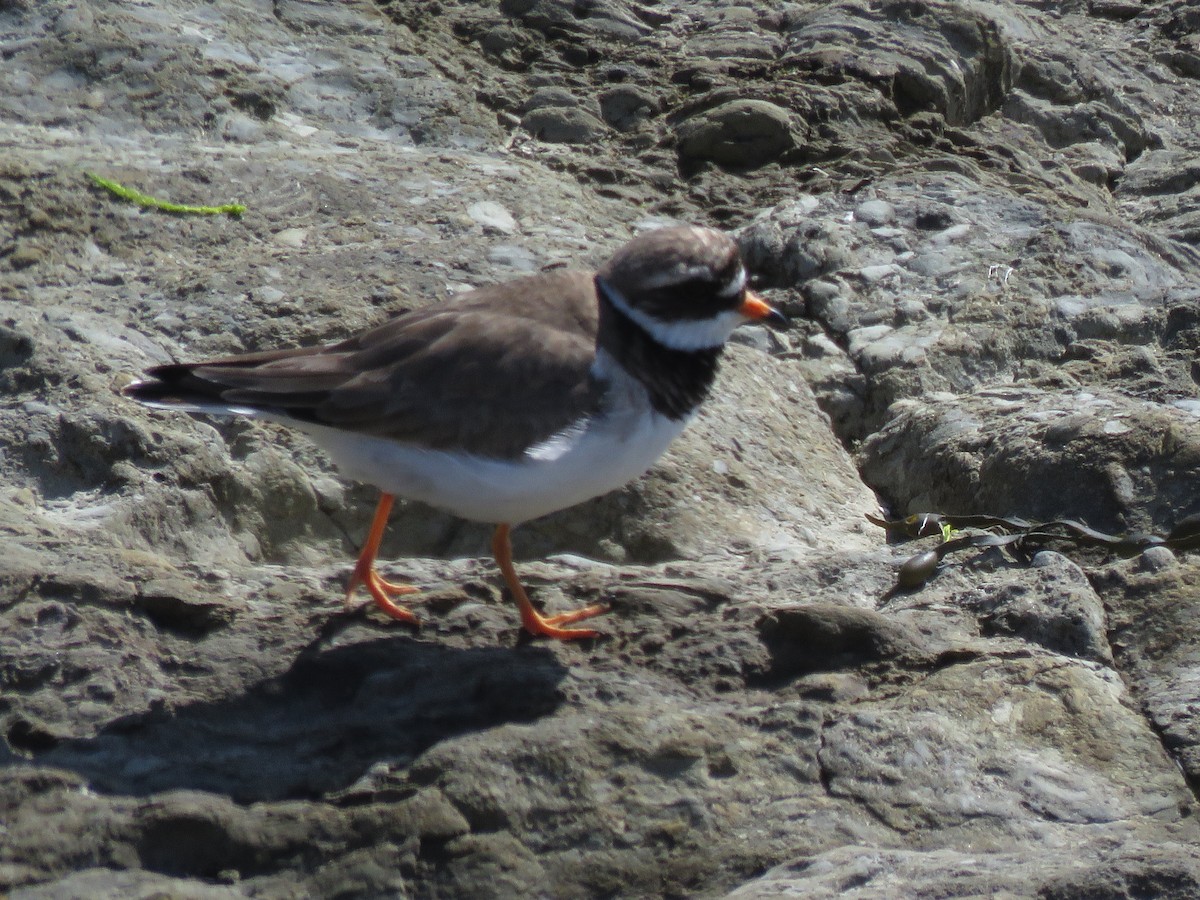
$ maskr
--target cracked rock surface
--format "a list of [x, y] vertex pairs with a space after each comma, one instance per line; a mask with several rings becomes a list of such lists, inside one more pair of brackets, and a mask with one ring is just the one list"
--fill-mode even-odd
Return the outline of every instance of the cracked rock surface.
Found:
[[[951, 555], [920, 589], [897, 589], [898, 565], [939, 538], [892, 546], [864, 513], [977, 515], [1076, 520], [1106, 532], [1166, 535], [1200, 511], [1200, 15], [1186, 3], [563, 2], [559, 0], [144, 3], [0, 2], [0, 891], [13, 898], [902, 896], [1195, 897], [1200, 891], [1195, 785], [1200, 782], [1200, 556], [1159, 545], [1126, 556], [1064, 541], [1036, 554], [1001, 547]], [[480, 528], [413, 504], [398, 505], [383, 551], [385, 573], [424, 588], [419, 631], [340, 604], [349, 564], [370, 520], [373, 490], [345, 481], [303, 437], [266, 425], [155, 413], [121, 399], [120, 388], [153, 363], [340, 339], [395, 312], [554, 265], [594, 266], [638, 231], [682, 220], [735, 232], [762, 291], [795, 319], [789, 332], [740, 331], [707, 408], [650, 474], [623, 490], [516, 530], [519, 568], [536, 601], [553, 611], [606, 601], [602, 640], [567, 645], [522, 641]], [[243, 217], [173, 216], [120, 201], [92, 186], [88, 171], [177, 203], [246, 203]]]

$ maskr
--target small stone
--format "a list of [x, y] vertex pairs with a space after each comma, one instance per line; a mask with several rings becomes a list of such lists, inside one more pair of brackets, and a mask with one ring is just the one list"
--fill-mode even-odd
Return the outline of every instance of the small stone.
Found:
[[27, 215], [27, 220], [30, 227], [36, 229], [48, 230], [54, 227], [54, 222], [50, 215], [44, 210], [39, 208], [32, 208]]
[[1169, 547], [1161, 546], [1152, 546], [1143, 551], [1139, 560], [1140, 569], [1150, 572], [1160, 572], [1178, 565], [1178, 559], [1173, 551]]
[[12, 268], [18, 270], [28, 268], [44, 261], [47, 255], [46, 250], [38, 246], [32, 244], [21, 242], [16, 247], [8, 256], [9, 263]]
[[471, 205], [467, 211], [472, 220], [483, 227], [485, 232], [491, 231], [506, 234], [513, 234], [517, 229], [517, 223], [512, 214], [502, 205], [494, 201], [480, 201]]
[[708, 161], [735, 168], [756, 168], [777, 159], [795, 145], [788, 112], [774, 104], [759, 100], [735, 100], [704, 111], [684, 121], [679, 127], [679, 154], [682, 159], [692, 161]]
[[554, 108], [577, 108], [581, 105], [577, 97], [565, 88], [554, 86], [545, 86], [537, 89], [524, 104], [522, 111], [527, 112], [537, 109]]
[[68, 5], [55, 19], [53, 28], [56, 35], [62, 40], [84, 40], [94, 29], [94, 17], [88, 5], [84, 4]]
[[851, 305], [840, 286], [832, 281], [814, 280], [804, 286], [805, 296], [810, 314], [830, 328], [841, 333], [847, 332], [851, 326]]
[[487, 256], [489, 262], [493, 265], [507, 267], [523, 273], [531, 273], [537, 271], [539, 264], [538, 259], [533, 252], [524, 247], [510, 244], [496, 245], [489, 249]]
[[1101, 186], [1106, 186], [1123, 173], [1124, 161], [1115, 150], [1097, 141], [1092, 141], [1067, 147], [1063, 152], [1064, 160], [1074, 174], [1083, 180]]
[[537, 108], [522, 116], [521, 127], [535, 137], [548, 143], [579, 144], [589, 143], [601, 135], [605, 129], [604, 124], [596, 117], [582, 109], [565, 107]]
[[279, 245], [298, 249], [303, 247], [307, 240], [308, 234], [308, 228], [288, 228], [277, 232], [274, 236], [274, 241]]
[[929, 242], [936, 246], [944, 246], [953, 244], [959, 242], [970, 235], [974, 227], [969, 223], [961, 223], [952, 225], [933, 235]]
[[875, 227], [885, 225], [895, 221], [896, 211], [892, 204], [882, 200], [869, 200], [862, 203], [855, 209], [854, 214], [856, 219], [870, 226]]
[[762, 326], [753, 325], [740, 328], [731, 336], [730, 340], [735, 343], [750, 347], [765, 353], [779, 352], [780, 346], [780, 339], [776, 333]]
[[929, 311], [925, 304], [919, 300], [910, 298], [901, 300], [896, 303], [896, 320], [899, 325], [908, 324], [923, 321], [929, 317]]
[[889, 263], [864, 267], [858, 271], [860, 278], [869, 285], [875, 284], [893, 276], [898, 276], [902, 274], [903, 270], [895, 264]]
[[502, 26], [491, 29], [480, 37], [479, 41], [481, 49], [488, 55], [499, 59], [507, 63], [516, 63], [520, 58], [519, 52], [524, 42], [521, 32], [514, 28]]
[[1030, 564], [1031, 568], [1054, 568], [1063, 566], [1063, 564], [1070, 561], [1059, 552], [1047, 550], [1041, 550], [1034, 554]]
[[263, 133], [263, 126], [260, 121], [242, 113], [236, 112], [231, 114], [226, 118], [221, 127], [222, 137], [227, 141], [238, 143], [254, 143], [262, 139]]
[[685, 48], [691, 58], [703, 57], [716, 60], [741, 59], [773, 59], [778, 53], [777, 42], [763, 35], [759, 30], [752, 28], [703, 31], [687, 42]]
[[648, 91], [635, 85], [624, 84], [604, 92], [599, 98], [601, 115], [606, 123], [622, 133], [632, 130], [656, 114], [662, 106], [657, 98]]

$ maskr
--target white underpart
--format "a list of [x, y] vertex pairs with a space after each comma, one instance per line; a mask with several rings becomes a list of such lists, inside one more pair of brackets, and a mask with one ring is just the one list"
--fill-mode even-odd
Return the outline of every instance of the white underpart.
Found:
[[622, 295], [609, 284], [604, 283], [604, 294], [614, 306], [664, 346], [681, 351], [690, 351], [715, 348], [723, 345], [735, 328], [747, 321], [746, 317], [736, 310], [728, 310], [708, 319], [694, 319], [665, 322], [631, 306]]
[[620, 487], [647, 471], [686, 425], [686, 421], [674, 421], [653, 411], [641, 386], [618, 385], [615, 390], [635, 392], [637, 403], [624, 396], [607, 415], [584, 419], [529, 450], [521, 459], [510, 461], [420, 447], [303, 423], [287, 422], [306, 431], [347, 476], [372, 484], [386, 492], [421, 501], [473, 522], [517, 524], [574, 505]]
[[453, 452], [424, 449], [414, 445], [295, 420], [282, 413], [215, 404], [152, 404], [164, 408], [221, 415], [242, 414], [284, 424], [307, 433], [348, 477], [376, 486], [382, 491], [422, 502], [469, 520], [492, 524], [523, 522], [574, 505], [620, 487], [647, 471], [686, 425], [686, 420], [674, 421], [653, 411], [644, 388], [601, 351], [594, 367], [611, 384], [604, 415], [581, 420], [532, 448], [520, 459], [511, 461]]

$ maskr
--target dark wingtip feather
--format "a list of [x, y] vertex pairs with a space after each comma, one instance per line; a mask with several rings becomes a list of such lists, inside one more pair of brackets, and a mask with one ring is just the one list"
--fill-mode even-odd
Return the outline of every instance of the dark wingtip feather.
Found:
[[196, 376], [193, 371], [194, 367], [186, 364], [166, 364], [147, 369], [145, 378], [131, 383], [122, 390], [123, 395], [139, 402], [155, 404], [173, 403], [184, 404], [200, 401], [211, 401], [219, 399], [221, 387]]

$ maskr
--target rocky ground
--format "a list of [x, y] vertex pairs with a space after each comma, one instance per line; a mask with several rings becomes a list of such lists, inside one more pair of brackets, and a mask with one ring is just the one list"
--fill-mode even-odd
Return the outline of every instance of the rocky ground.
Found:
[[[1200, 12], [1187, 3], [566, 1], [0, 2], [0, 889], [16, 898], [825, 896], [1195, 897], [1200, 890], [1194, 786], [1200, 781], [1200, 561], [1194, 552], [1057, 544], [1036, 554], [996, 548], [951, 554], [927, 585], [897, 589], [899, 563], [939, 538], [895, 546], [863, 516], [879, 510], [1081, 520], [1098, 530], [1165, 534], [1200, 509]], [[567, 645], [523, 641], [487, 550], [488, 531], [409, 504], [396, 511], [384, 569], [428, 589], [419, 632], [340, 605], [341, 588], [373, 507], [371, 490], [345, 482], [303, 438], [269, 426], [154, 413], [121, 399], [119, 388], [154, 362], [336, 339], [397, 311], [550, 265], [595, 265], [638, 230], [673, 221], [712, 223], [737, 233], [761, 288], [796, 320], [790, 332], [742, 331], [706, 412], [650, 476], [620, 492], [517, 530], [516, 548], [533, 595], [551, 610], [608, 600], [603, 640]], [[179, 203], [246, 203], [243, 217], [171, 215], [120, 201], [89, 183], [89, 171]]]

